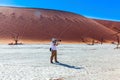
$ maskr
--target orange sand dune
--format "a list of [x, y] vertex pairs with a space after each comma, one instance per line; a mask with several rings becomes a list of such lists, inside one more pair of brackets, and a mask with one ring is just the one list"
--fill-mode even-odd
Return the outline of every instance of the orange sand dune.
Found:
[[117, 32], [120, 32], [120, 22], [112, 21], [104, 20], [92, 19], [103, 25]]
[[48, 41], [53, 37], [60, 39], [63, 41], [70, 42], [81, 42], [85, 40], [89, 40], [94, 39], [100, 41], [102, 37], [105, 40], [115, 40], [115, 37], [112, 35], [116, 33], [116, 32], [95, 21], [96, 20], [89, 19], [83, 16], [76, 14], [68, 12], [54, 10], [44, 9], [36, 9], [20, 8], [4, 7], [0, 7], [0, 39], [3, 40], [3, 39], [7, 41], [12, 40], [14, 40], [15, 36], [18, 36], [21, 41], [26, 41], [27, 44], [27, 41], [33, 42], [37, 42]]

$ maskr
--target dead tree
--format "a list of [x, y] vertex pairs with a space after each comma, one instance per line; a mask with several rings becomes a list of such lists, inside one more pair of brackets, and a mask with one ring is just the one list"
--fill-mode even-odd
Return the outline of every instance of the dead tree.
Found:
[[117, 42], [116, 40], [117, 44], [116, 42], [117, 47], [116, 47], [118, 50], [120, 43], [120, 34], [119, 36], [120, 32], [120, 31], [116, 33], [114, 34], [113, 34], [116, 38]]
[[14, 43], [9, 43], [12, 45], [13, 44], [14, 45], [18, 45], [19, 43], [18, 44], [19, 38], [19, 34], [16, 34], [12, 35], [12, 37], [14, 41]]
[[101, 43], [102, 45], [104, 41], [103, 37], [102, 36], [100, 41]]
[[93, 38], [91, 46], [92, 45], [96, 44], [95, 43], [95, 40]]
[[119, 48], [120, 40], [120, 39], [119, 35], [116, 35], [117, 41], [117, 47], [115, 48]]
[[14, 39], [15, 43], [13, 44], [17, 45], [19, 40], [19, 35], [18, 34], [14, 36]]

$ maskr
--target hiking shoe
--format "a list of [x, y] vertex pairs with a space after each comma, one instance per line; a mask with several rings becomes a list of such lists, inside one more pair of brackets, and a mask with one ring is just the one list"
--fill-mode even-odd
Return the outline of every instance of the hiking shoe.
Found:
[[60, 62], [56, 61], [54, 62], [58, 63]]
[[53, 65], [53, 62], [49, 62], [52, 63]]

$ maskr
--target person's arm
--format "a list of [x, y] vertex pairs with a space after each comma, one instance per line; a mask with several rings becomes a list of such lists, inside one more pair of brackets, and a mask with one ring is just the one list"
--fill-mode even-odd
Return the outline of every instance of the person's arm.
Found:
[[56, 46], [60, 45], [58, 44], [60, 43], [56, 42]]
[[53, 42], [54, 46], [58, 46], [60, 44], [57, 42]]

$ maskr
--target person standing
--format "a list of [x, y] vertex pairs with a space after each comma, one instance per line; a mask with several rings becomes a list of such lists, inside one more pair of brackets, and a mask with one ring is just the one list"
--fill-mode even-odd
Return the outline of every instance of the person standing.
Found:
[[55, 62], [58, 63], [59, 63], [57, 59], [57, 46], [60, 44], [58, 42], [62, 41], [60, 40], [55, 39], [57, 38], [52, 38], [50, 49], [51, 52], [50, 63], [53, 63], [53, 58]]

